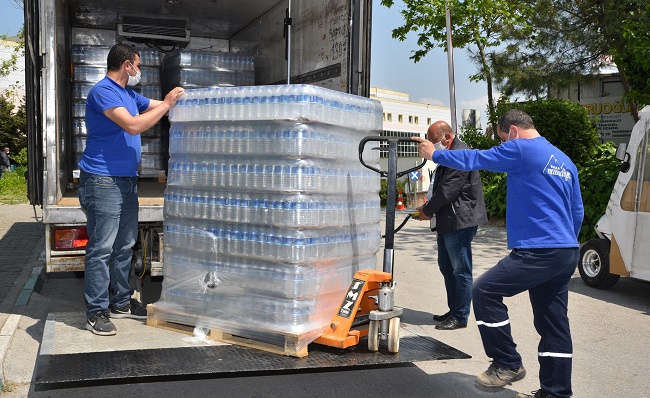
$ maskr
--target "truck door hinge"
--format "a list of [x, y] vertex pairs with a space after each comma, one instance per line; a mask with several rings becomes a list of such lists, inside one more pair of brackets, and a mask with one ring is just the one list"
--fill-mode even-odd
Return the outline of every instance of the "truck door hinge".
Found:
[[288, 60], [288, 39], [289, 41], [288, 34], [289, 28], [292, 24], [292, 18], [291, 18], [289, 13], [289, 9], [287, 7], [286, 11], [286, 15], [284, 21], [283, 38], [285, 38], [285, 60]]

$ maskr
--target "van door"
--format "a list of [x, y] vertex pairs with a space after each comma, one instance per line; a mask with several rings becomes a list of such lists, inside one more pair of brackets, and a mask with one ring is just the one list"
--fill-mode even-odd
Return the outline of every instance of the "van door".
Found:
[[28, 166], [27, 185], [30, 204], [35, 205], [42, 205], [43, 191], [43, 140], [41, 94], [41, 71], [39, 15], [39, 0], [24, 0], [25, 34], [25, 63], [26, 105], [28, 148]]
[[646, 118], [645, 129], [645, 133], [639, 147], [636, 155], [638, 160], [632, 180], [641, 181], [637, 184], [636, 201], [636, 224], [632, 260], [632, 266], [630, 272], [630, 276], [644, 280], [650, 280], [650, 245], [647, 243], [650, 242], [650, 154], [649, 142], [650, 126], [650, 120]]
[[[648, 142], [650, 127], [650, 114], [642, 111], [641, 118], [636, 124], [631, 134], [627, 150], [628, 159], [630, 166], [629, 170], [621, 172], [614, 186], [608, 207], [607, 212], [611, 221], [613, 241], [619, 250], [612, 250], [613, 266], [618, 258], [622, 261], [629, 276], [645, 280], [650, 280], [650, 245], [647, 244], [650, 240], [650, 164]], [[626, 275], [625, 270], [619, 268], [617, 274]], [[621, 256], [613, 256], [619, 252]]]

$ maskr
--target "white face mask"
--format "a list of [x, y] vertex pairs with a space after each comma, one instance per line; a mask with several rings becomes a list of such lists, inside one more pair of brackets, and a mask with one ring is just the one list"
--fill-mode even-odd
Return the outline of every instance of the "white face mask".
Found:
[[435, 150], [440, 151], [440, 150], [444, 150], [446, 149], [442, 144], [440, 141], [434, 144], [434, 146]]
[[[141, 78], [141, 72], [142, 71], [138, 70], [135, 76], [128, 75], [127, 87], [128, 86], [134, 86], [138, 84], [140, 82]], [[130, 62], [132, 67], [135, 69], [134, 65]]]

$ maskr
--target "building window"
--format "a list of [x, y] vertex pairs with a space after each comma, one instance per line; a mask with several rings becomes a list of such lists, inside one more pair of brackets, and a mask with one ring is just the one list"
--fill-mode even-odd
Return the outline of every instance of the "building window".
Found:
[[399, 123], [403, 123], [403, 115], [399, 114], [398, 117], [398, 121]]
[[392, 122], [392, 115], [391, 113], [387, 113], [387, 119], [386, 119], [388, 122]]
[[[399, 142], [397, 152], [398, 150], [398, 157], [419, 157], [418, 148], [415, 142]], [[379, 136], [404, 137], [411, 137], [417, 135], [417, 133], [409, 132], [386, 131], [382, 131]], [[384, 158], [388, 158], [388, 142], [380, 142], [380, 157]]]
[[431, 118], [427, 118], [427, 126], [431, 125], [432, 124], [432, 120]]
[[386, 121], [386, 113], [383, 113], [383, 121]]
[[414, 117], [414, 122], [415, 124], [419, 124], [419, 117], [417, 116]]

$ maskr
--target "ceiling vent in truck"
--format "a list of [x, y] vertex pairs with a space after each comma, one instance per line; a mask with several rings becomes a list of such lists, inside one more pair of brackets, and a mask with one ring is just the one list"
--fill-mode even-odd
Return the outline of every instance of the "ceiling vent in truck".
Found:
[[131, 16], [121, 15], [117, 27], [117, 35], [123, 37], [131, 39], [134, 41], [157, 41], [169, 43], [171, 42], [178, 43], [186, 43], [190, 41], [190, 31], [188, 27], [189, 22], [186, 20], [178, 19], [150, 18], [135, 16]]

